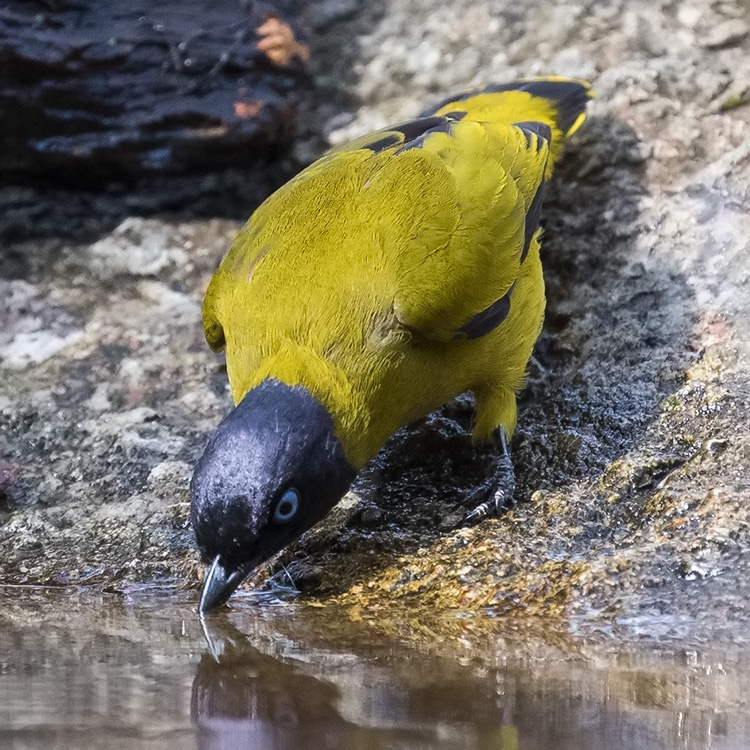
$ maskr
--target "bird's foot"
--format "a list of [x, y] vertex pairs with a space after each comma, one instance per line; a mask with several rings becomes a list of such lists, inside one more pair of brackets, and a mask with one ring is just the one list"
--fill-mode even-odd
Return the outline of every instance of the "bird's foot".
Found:
[[502, 428], [498, 428], [495, 438], [498, 451], [492, 476], [483, 482], [469, 497], [465, 503], [469, 508], [464, 517], [464, 522], [470, 524], [476, 523], [490, 516], [499, 516], [502, 512], [511, 508], [515, 505], [514, 493], [515, 489], [515, 475], [504, 432]]

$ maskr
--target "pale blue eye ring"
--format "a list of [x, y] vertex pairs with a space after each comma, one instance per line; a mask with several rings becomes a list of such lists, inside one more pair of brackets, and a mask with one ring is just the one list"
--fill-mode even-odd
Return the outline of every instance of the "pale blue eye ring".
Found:
[[296, 514], [299, 508], [300, 501], [299, 494], [296, 489], [292, 488], [286, 490], [279, 500], [274, 511], [273, 520], [278, 523], [285, 523], [291, 520]]

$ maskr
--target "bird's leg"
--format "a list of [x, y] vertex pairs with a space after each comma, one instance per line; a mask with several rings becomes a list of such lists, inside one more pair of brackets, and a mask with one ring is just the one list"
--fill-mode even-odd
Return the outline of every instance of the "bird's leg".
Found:
[[491, 515], [499, 516], [502, 511], [514, 506], [515, 477], [514, 470], [509, 451], [507, 438], [503, 427], [497, 427], [493, 432], [493, 442], [497, 450], [494, 460], [493, 473], [469, 498], [465, 504], [472, 507], [467, 512], [464, 519], [465, 523], [476, 523]]

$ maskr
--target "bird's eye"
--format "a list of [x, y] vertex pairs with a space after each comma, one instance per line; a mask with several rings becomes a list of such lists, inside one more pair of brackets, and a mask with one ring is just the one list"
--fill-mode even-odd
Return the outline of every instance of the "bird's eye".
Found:
[[277, 523], [285, 523], [291, 520], [296, 514], [298, 510], [300, 501], [299, 494], [296, 489], [292, 488], [286, 490], [277, 503], [273, 516], [273, 520]]

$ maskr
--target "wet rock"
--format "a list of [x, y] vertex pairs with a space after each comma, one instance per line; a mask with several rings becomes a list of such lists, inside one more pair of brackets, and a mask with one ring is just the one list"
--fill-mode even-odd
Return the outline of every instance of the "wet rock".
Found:
[[383, 513], [378, 508], [370, 507], [366, 507], [357, 518], [358, 525], [365, 527], [374, 527], [379, 524], [383, 517]]
[[[518, 505], [498, 518], [464, 529], [460, 502], [488, 475], [492, 456], [472, 445], [470, 396], [394, 436], [333, 514], [279, 559], [315, 567], [311, 586], [326, 603], [335, 599], [358, 611], [418, 603], [430, 610], [491, 608], [496, 614], [648, 619], [651, 612], [712, 616], [729, 611], [747, 617], [750, 546], [748, 507], [750, 312], [748, 305], [748, 122], [742, 104], [720, 112], [721, 98], [739, 93], [750, 71], [742, 45], [707, 51], [697, 43], [718, 12], [741, 19], [741, 9], [696, 0], [675, 10], [629, 4], [511, 3], [427, 0], [409, 4], [391, 1], [364, 4], [322, 31], [318, 62], [324, 93], [306, 121], [306, 160], [325, 142], [344, 139], [415, 114], [444, 93], [443, 73], [461, 87], [556, 71], [582, 75], [599, 71], [590, 119], [569, 144], [546, 197], [543, 220], [547, 318], [519, 404], [518, 426], [511, 446], [518, 481]], [[201, 570], [188, 525], [188, 476], [209, 434], [231, 405], [223, 359], [209, 352], [201, 337], [200, 306], [206, 284], [241, 222], [186, 221], [166, 214], [112, 231], [125, 213], [147, 210], [151, 196], [116, 189], [70, 205], [28, 188], [0, 192], [11, 209], [3, 267], [14, 278], [0, 299], [11, 331], [85, 332], [84, 338], [21, 371], [4, 367], [0, 393], [0, 459], [30, 468], [12, 481], [13, 502], [0, 527], [0, 578], [15, 581], [87, 581], [98, 586], [176, 575], [188, 586], [197, 584]], [[86, 241], [19, 240], [11, 228], [38, 224], [51, 236], [69, 221], [94, 222], [92, 206], [118, 221], [98, 227]], [[194, 188], [214, 191], [221, 203], [224, 182], [186, 183], [159, 206], [191, 205]], [[286, 574], [274, 567], [260, 572], [252, 585], [281, 580]], [[384, 514], [368, 520], [370, 506]]]
[[303, 560], [295, 560], [285, 566], [273, 577], [272, 582], [275, 586], [282, 588], [287, 588], [291, 585], [295, 589], [300, 592], [310, 594], [319, 590], [324, 580], [324, 572], [322, 568], [318, 566], [310, 564]]
[[462, 524], [466, 515], [465, 509], [458, 508], [446, 514], [440, 519], [438, 527], [441, 531], [450, 531], [455, 529], [462, 525]]

